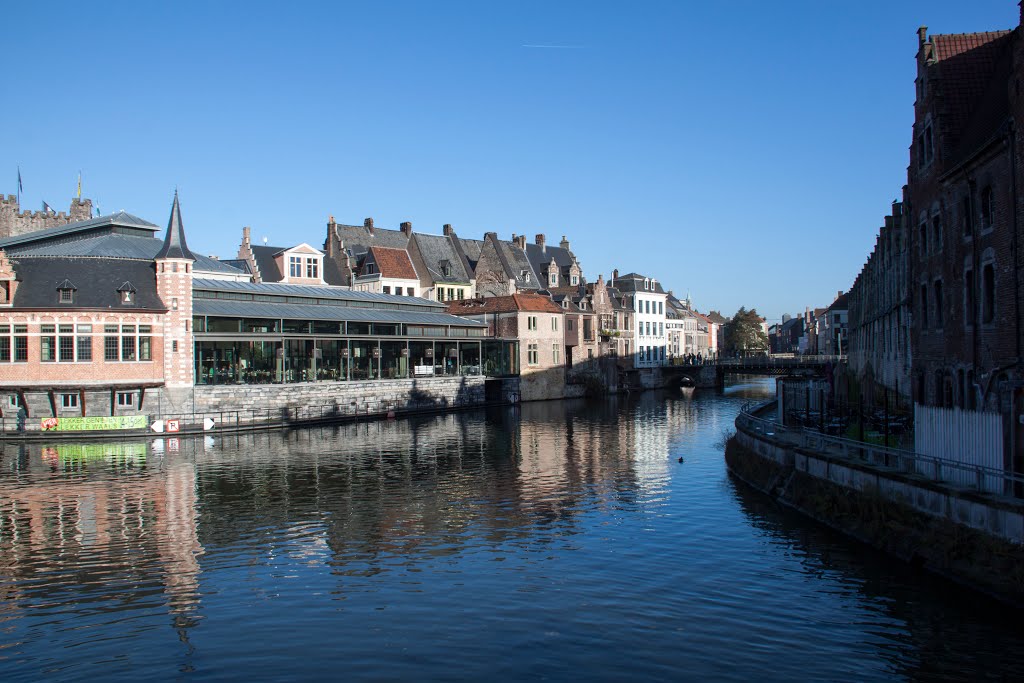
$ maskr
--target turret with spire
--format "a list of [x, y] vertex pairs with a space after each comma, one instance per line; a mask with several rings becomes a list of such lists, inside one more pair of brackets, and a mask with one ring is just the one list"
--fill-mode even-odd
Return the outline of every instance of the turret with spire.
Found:
[[192, 267], [195, 257], [187, 246], [181, 215], [177, 190], [174, 197], [167, 229], [163, 245], [155, 257], [157, 293], [167, 310], [163, 326], [163, 350], [164, 382], [168, 389], [193, 387], [193, 357], [194, 353], [193, 332], [191, 328], [193, 308], [192, 289]]

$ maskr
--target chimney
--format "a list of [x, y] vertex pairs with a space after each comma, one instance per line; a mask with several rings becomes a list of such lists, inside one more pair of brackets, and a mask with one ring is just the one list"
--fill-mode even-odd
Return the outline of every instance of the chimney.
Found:
[[493, 232], [485, 232], [484, 236], [484, 240], [493, 239], [497, 240], [497, 233]]
[[541, 247], [542, 253], [546, 253], [546, 242], [544, 234], [537, 234], [535, 237], [535, 244]]
[[526, 237], [525, 235], [520, 235], [515, 237], [514, 241], [519, 248], [520, 249], [525, 251]]
[[412, 232], [412, 222], [402, 222], [400, 225], [400, 229], [406, 236], [410, 236]]
[[927, 41], [927, 26], [922, 25], [918, 29], [919, 49], [922, 48]]
[[597, 283], [600, 287], [604, 285], [603, 274], [599, 274], [597, 279]]
[[570, 251], [570, 244], [566, 237], [566, 236], [563, 235], [559, 246], [563, 249], [567, 251]]
[[613, 287], [617, 278], [618, 279], [619, 275], [619, 271], [615, 268], [612, 272], [611, 283]]
[[372, 237], [374, 233], [374, 226], [373, 217], [364, 219], [364, 227], [368, 232]]
[[243, 229], [243, 244], [250, 244], [251, 236], [251, 230], [249, 226], [245, 226]]
[[450, 237], [454, 235], [454, 231], [451, 224], [443, 224], [443, 234]]
[[836, 297], [837, 299], [843, 295], [843, 290], [838, 290], [837, 297]]

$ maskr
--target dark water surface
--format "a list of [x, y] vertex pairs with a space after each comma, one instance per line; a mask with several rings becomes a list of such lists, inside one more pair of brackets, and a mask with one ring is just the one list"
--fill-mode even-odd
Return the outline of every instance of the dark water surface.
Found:
[[1024, 679], [1024, 639], [1018, 613], [887, 559], [784, 510], [732, 480], [724, 469], [721, 440], [743, 401], [770, 394], [771, 382], [754, 382], [687, 398], [650, 394], [600, 402], [550, 402], [507, 409], [298, 431], [114, 446], [2, 447], [0, 454], [0, 680], [326, 679], [395, 680], [759, 680]]

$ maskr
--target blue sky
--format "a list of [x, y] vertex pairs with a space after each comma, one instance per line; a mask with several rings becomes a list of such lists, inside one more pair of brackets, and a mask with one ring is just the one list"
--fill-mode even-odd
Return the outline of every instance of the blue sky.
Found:
[[121, 208], [165, 226], [174, 188], [179, 187], [188, 242], [196, 251], [233, 257], [245, 224], [272, 244], [323, 243], [326, 218], [395, 228], [408, 219], [418, 231], [437, 233], [448, 222], [464, 237], [545, 233], [553, 242], [567, 235], [590, 280], [614, 268], [651, 274], [704, 310], [755, 307], [770, 319], [831, 303], [838, 290], [848, 290], [873, 245], [875, 233], [905, 181], [911, 127], [918, 25], [938, 34], [1004, 29], [1016, 26], [1020, 8], [1010, 0], [887, 2], [588, 2], [183, 3], [18, 3], [6, 6], [0, 56], [6, 66], [0, 125], [6, 133], [0, 167], [0, 193], [14, 194], [18, 164], [24, 180], [23, 207], [39, 209], [41, 200], [66, 211], [81, 168], [84, 195], [95, 199], [105, 214]]

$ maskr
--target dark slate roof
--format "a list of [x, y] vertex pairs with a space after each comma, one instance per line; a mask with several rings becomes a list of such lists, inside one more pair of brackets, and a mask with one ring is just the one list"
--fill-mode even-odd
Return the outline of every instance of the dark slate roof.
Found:
[[387, 310], [368, 308], [359, 308], [337, 305], [302, 305], [279, 303], [215, 300], [199, 298], [193, 301], [193, 314], [198, 315], [258, 318], [302, 319], [307, 320], [338, 320], [439, 325], [456, 325], [462, 327], [484, 327], [485, 323], [476, 322], [445, 313], [431, 311]]
[[251, 245], [251, 249], [255, 258], [258, 269], [262, 280], [269, 283], [282, 281], [282, 274], [274, 259], [274, 255], [280, 252], [282, 248], [271, 246], [263, 246]]
[[308, 297], [319, 299], [370, 303], [399, 304], [406, 306], [424, 306], [442, 311], [445, 305], [424, 298], [367, 292], [328, 286], [301, 285], [280, 283], [258, 283], [196, 278], [193, 282], [193, 290], [235, 292], [253, 295]]
[[557, 246], [546, 245], [543, 249], [539, 245], [527, 243], [525, 249], [527, 257], [531, 264], [535, 273], [539, 274], [543, 272], [544, 266], [553, 260], [561, 273], [573, 265], [574, 261], [569, 251]]
[[[160, 240], [149, 237], [134, 236], [114, 233], [87, 237], [70, 241], [44, 243], [40, 245], [26, 245], [11, 254], [20, 257], [72, 257], [153, 260], [164, 244]], [[204, 256], [193, 254], [195, 261], [193, 268], [195, 272], [213, 272], [239, 274], [244, 272], [235, 267], [228, 261], [220, 261]]]
[[195, 260], [194, 256], [187, 246], [184, 230], [181, 219], [179, 201], [177, 192], [175, 192], [163, 246], [155, 258], [161, 259], [166, 258]]
[[705, 317], [711, 322], [715, 324], [723, 325], [729, 321], [729, 319], [723, 316], [720, 312], [716, 311], [710, 311]]
[[525, 252], [512, 242], [492, 238], [499, 260], [502, 264], [506, 276], [515, 280], [518, 289], [529, 289], [536, 290], [540, 289], [542, 284], [538, 274], [533, 268]]
[[465, 256], [468, 263], [470, 275], [475, 277], [475, 273], [481, 254], [484, 243], [483, 240], [469, 239], [458, 238], [458, 244]]
[[660, 280], [655, 280], [655, 290], [644, 289], [643, 283], [645, 279], [651, 279], [637, 273], [628, 273], [630, 274], [620, 275], [614, 279], [616, 288], [623, 292], [643, 292], [666, 293], [662, 286]]
[[352, 255], [365, 253], [371, 245], [391, 248], [405, 249], [408, 242], [408, 236], [400, 230], [374, 228], [372, 236], [367, 227], [337, 224], [336, 229], [338, 235], [343, 242], [344, 248]]
[[150, 236], [159, 230], [157, 226], [133, 215], [121, 211], [116, 213], [91, 219], [22, 234], [0, 240], [0, 247], [12, 253], [17, 246], [67, 239], [83, 234], [121, 232], [145, 236]]
[[347, 274], [343, 273], [341, 266], [333, 259], [325, 255], [323, 262], [323, 279], [328, 285], [335, 286], [346, 286], [348, 282]]
[[251, 273], [249, 262], [245, 259], [221, 259], [218, 263], [235, 269], [247, 274]]
[[[422, 258], [428, 269], [429, 275], [434, 282], [457, 283], [468, 283], [471, 279], [461, 258], [454, 246], [451, 239], [447, 236], [428, 235], [416, 233], [413, 237]], [[450, 275], [444, 275], [444, 266], [446, 262], [450, 267]]]
[[[20, 284], [16, 291], [13, 304], [14, 308], [76, 308], [127, 310], [167, 310], [157, 295], [154, 263], [150, 260], [134, 260], [87, 258], [17, 258], [12, 259]], [[57, 288], [66, 278], [78, 286], [71, 304], [59, 304]], [[132, 283], [137, 291], [133, 304], [123, 304], [118, 291], [126, 281]]]

